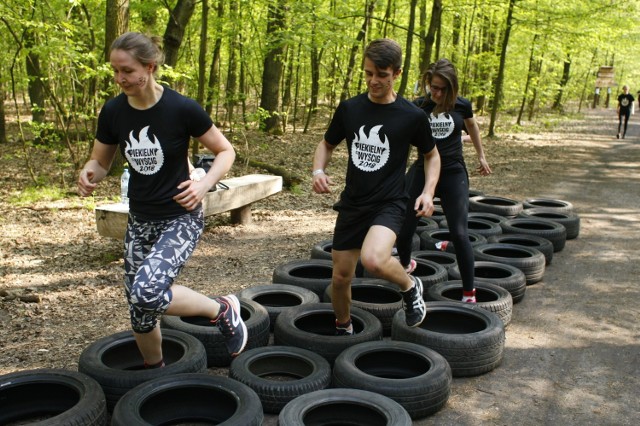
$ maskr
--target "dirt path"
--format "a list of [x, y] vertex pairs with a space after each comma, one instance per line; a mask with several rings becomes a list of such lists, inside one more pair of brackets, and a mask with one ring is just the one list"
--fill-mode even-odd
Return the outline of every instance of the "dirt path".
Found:
[[418, 421], [415, 425], [475, 425], [480, 424], [503, 425], [634, 425], [640, 423], [640, 328], [639, 291], [640, 259], [638, 243], [640, 236], [640, 125], [632, 121], [625, 140], [617, 140], [613, 136], [616, 123], [610, 119], [612, 114], [590, 113], [603, 124], [603, 133], [594, 135], [581, 134], [580, 127], [561, 137], [583, 141], [565, 150], [567, 168], [551, 187], [539, 188], [539, 194], [571, 201], [581, 217], [581, 232], [579, 238], [568, 241], [565, 249], [555, 255], [542, 282], [528, 287], [525, 299], [514, 307], [513, 321], [506, 330], [506, 346], [502, 365], [491, 373], [474, 378], [454, 379], [450, 400], [445, 408], [431, 417]]

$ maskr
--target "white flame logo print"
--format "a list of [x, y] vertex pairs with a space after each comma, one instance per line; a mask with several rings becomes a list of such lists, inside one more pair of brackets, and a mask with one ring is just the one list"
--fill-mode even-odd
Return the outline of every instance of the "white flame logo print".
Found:
[[140, 173], [146, 175], [150, 175], [155, 173], [162, 167], [164, 160], [164, 155], [157, 137], [153, 136], [153, 141], [149, 140], [148, 132], [149, 126], [145, 126], [139, 133], [139, 140], [136, 139], [132, 130], [129, 135], [129, 141], [125, 150], [125, 155], [130, 166]]
[[355, 138], [352, 144], [352, 153], [351, 157], [353, 164], [361, 170], [370, 172], [378, 170], [387, 163], [389, 156], [389, 142], [386, 136], [384, 138], [384, 143], [380, 138], [379, 132], [383, 125], [377, 125], [372, 128], [368, 136], [364, 131], [364, 125], [359, 130], [359, 135], [355, 135]]
[[437, 139], [443, 139], [451, 135], [454, 129], [455, 125], [453, 118], [450, 114], [441, 113], [436, 117], [431, 113], [429, 119], [429, 121], [433, 137]]

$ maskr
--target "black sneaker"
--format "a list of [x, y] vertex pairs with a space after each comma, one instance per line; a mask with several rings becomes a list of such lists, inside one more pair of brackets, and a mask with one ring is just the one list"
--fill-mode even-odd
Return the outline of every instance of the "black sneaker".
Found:
[[236, 296], [232, 295], [221, 297], [215, 299], [220, 305], [220, 312], [217, 318], [211, 322], [217, 325], [226, 340], [226, 344], [229, 354], [233, 357], [237, 356], [244, 348], [247, 342], [248, 335], [246, 326], [240, 315], [240, 303]]
[[353, 335], [353, 326], [351, 321], [350, 321], [346, 324], [339, 324], [337, 320], [336, 321], [336, 330], [335, 335], [338, 336], [348, 336]]
[[403, 307], [405, 312], [406, 324], [410, 327], [416, 327], [420, 325], [426, 316], [426, 307], [422, 296], [423, 292], [423, 285], [420, 279], [415, 276], [411, 276], [414, 282], [414, 286], [410, 289], [401, 293], [403, 300]]

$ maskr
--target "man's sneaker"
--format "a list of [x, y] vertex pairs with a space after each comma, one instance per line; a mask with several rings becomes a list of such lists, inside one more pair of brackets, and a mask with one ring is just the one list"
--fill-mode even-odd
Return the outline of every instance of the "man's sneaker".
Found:
[[335, 326], [336, 330], [335, 335], [338, 336], [348, 336], [353, 335], [353, 326], [351, 320], [349, 320], [349, 322], [345, 324], [340, 324], [336, 318]]
[[233, 357], [237, 356], [244, 348], [247, 342], [248, 335], [246, 326], [240, 315], [240, 303], [236, 296], [232, 295], [222, 297], [214, 298], [220, 305], [220, 309], [218, 317], [211, 322], [217, 325], [226, 340], [226, 344], [229, 354]]
[[426, 307], [423, 298], [423, 285], [419, 277], [411, 276], [414, 282], [414, 286], [410, 289], [401, 293], [403, 300], [403, 307], [405, 312], [406, 324], [410, 327], [417, 327], [422, 323], [426, 315]]
[[461, 301], [465, 303], [476, 303], [476, 290], [474, 289], [471, 291], [463, 291], [463, 295]]
[[410, 259], [410, 261], [409, 265], [405, 267], [405, 272], [406, 270], [407, 274], [410, 274], [414, 272], [417, 266], [417, 262], [413, 259]]

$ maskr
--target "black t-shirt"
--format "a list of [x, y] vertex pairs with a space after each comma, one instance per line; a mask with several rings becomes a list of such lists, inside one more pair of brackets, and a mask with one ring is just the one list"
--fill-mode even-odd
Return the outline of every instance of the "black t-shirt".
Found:
[[431, 132], [439, 152], [441, 159], [441, 166], [443, 170], [450, 166], [459, 163], [464, 164], [463, 151], [463, 145], [461, 137], [462, 132], [465, 128], [464, 120], [473, 117], [473, 111], [470, 101], [461, 97], [457, 97], [453, 111], [434, 115], [433, 111], [437, 104], [429, 98], [420, 97], [413, 102], [423, 109], [428, 116]]
[[618, 95], [618, 101], [620, 108], [621, 113], [622, 112], [626, 112], [631, 110], [630, 109], [635, 99], [634, 98], [631, 94], [623, 94], [625, 93]]
[[405, 99], [399, 96], [392, 104], [378, 104], [370, 101], [366, 93], [340, 103], [324, 136], [325, 140], [332, 145], [337, 145], [346, 138], [349, 157], [345, 187], [337, 206], [348, 205], [356, 207], [371, 206], [384, 202], [407, 199], [404, 180], [408, 153], [411, 145], [416, 146], [421, 153], [426, 153], [432, 150], [435, 145], [424, 112]]
[[129, 186], [130, 212], [137, 216], [147, 219], [163, 219], [177, 217], [188, 212], [172, 198], [180, 192], [176, 186], [189, 179], [188, 163], [187, 159], [190, 137], [200, 137], [209, 130], [213, 124], [212, 120], [198, 103], [165, 86], [164, 92], [157, 104], [147, 110], [139, 110], [130, 106], [125, 94], [121, 94], [104, 105], [99, 115], [96, 139], [105, 144], [118, 144], [121, 152], [129, 164], [130, 177]]

